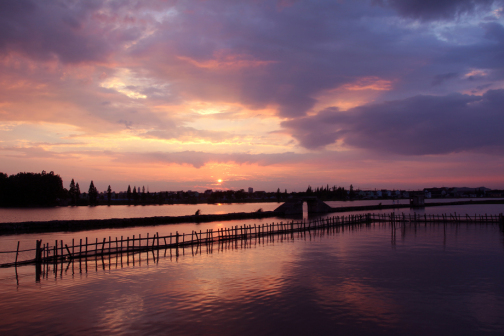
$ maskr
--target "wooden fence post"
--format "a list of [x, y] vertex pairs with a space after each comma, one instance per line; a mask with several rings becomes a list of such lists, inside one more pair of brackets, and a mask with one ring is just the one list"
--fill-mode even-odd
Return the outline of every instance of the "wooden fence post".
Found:
[[[42, 240], [37, 240], [36, 243], [36, 254], [35, 259], [37, 263], [40, 263], [42, 260], [41, 256], [42, 252], [41, 247]], [[19, 242], [18, 245], [19, 247]]]
[[19, 252], [20, 241], [18, 241], [15, 260], [15, 265], [17, 265], [18, 256]]
[[72, 259], [73, 259], [72, 253], [70, 251], [66, 243], [65, 246], [65, 247], [69, 255], [69, 258]]
[[104, 247], [106, 242], [106, 238], [103, 238], [103, 240], [101, 254], [102, 256], [104, 253]]

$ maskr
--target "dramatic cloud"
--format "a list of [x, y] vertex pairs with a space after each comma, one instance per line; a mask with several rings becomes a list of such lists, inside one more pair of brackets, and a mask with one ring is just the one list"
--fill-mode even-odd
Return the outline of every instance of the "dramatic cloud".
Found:
[[[91, 27], [87, 20], [97, 6], [92, 2], [75, 2], [63, 1], [42, 3], [37, 1], [24, 0], [16, 1], [7, 0], [0, 3], [0, 49], [4, 52], [12, 50], [21, 52], [37, 59], [48, 59], [52, 57], [57, 57], [64, 62], [104, 61], [107, 55], [112, 52], [114, 45], [113, 40], [106, 37], [111, 33], [96, 26]], [[133, 40], [134, 36], [122, 36], [123, 41]]]
[[[173, 88], [178, 94], [201, 99], [218, 101], [222, 100], [235, 101], [256, 109], [274, 105], [281, 117], [297, 117], [305, 115], [317, 102], [317, 96], [326, 90], [334, 89], [364, 78], [374, 77], [389, 81], [401, 70], [396, 66], [416, 61], [418, 55], [414, 52], [417, 42], [413, 36], [410, 43], [413, 48], [409, 51], [403, 47], [404, 40], [397, 39], [397, 27], [386, 20], [388, 16], [367, 10], [358, 11], [351, 3], [307, 2], [296, 2], [280, 11], [270, 7], [269, 2], [244, 4], [214, 1], [191, 8], [189, 15], [179, 15], [163, 23], [157, 31], [134, 48], [134, 54], [138, 57], [149, 57], [150, 62], [146, 66], [155, 75], [173, 80], [176, 84]], [[382, 30], [376, 30], [374, 24], [382, 24]], [[178, 12], [189, 12], [183, 5]]]
[[490, 90], [482, 96], [455, 94], [444, 96], [418, 96], [406, 99], [358, 107], [342, 112], [329, 108], [312, 117], [283, 122], [283, 125], [293, 131], [293, 135], [305, 148], [318, 149], [341, 139], [346, 145], [372, 151], [387, 152], [405, 155], [445, 154], [453, 152], [483, 150], [504, 150], [504, 133], [501, 129], [504, 119], [504, 90]]
[[418, 19], [426, 20], [439, 19], [451, 19], [460, 15], [474, 12], [475, 10], [482, 9], [488, 9], [493, 3], [503, 3], [499, 0], [377, 0], [378, 3], [389, 5], [397, 10], [402, 15]]
[[[148, 171], [159, 180], [165, 165], [187, 180], [189, 175], [212, 175], [213, 165], [249, 176], [279, 176], [288, 171], [291, 181], [298, 173], [304, 176], [333, 176], [334, 162], [355, 173], [355, 164], [364, 156], [376, 166], [379, 159], [374, 153], [388, 153], [386, 169], [414, 154], [426, 160], [426, 154], [437, 154], [440, 166], [449, 166], [454, 154], [482, 151], [498, 166], [501, 161], [503, 140], [497, 128], [502, 122], [501, 103], [504, 86], [504, 2], [500, 0], [403, 0], [307, 1], [263, 0], [259, 1], [91, 0], [6, 0], [0, 2], [0, 144], [2, 165], [23, 172], [28, 161], [34, 167], [49, 161], [56, 166], [45, 170], [58, 172], [58, 165], [70, 173], [85, 165], [90, 176], [95, 159], [100, 162], [95, 174], [111, 176], [119, 170], [126, 176], [136, 176], [141, 169], [137, 162], [150, 162], [154, 167]], [[318, 161], [307, 174], [303, 159]], [[267, 168], [254, 174], [258, 166]]]

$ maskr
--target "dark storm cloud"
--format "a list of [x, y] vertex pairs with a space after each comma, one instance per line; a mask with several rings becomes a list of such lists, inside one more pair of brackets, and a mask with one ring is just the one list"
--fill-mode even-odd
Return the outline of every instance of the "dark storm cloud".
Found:
[[372, 151], [409, 155], [445, 154], [454, 152], [483, 150], [500, 151], [504, 150], [504, 133], [501, 128], [504, 123], [504, 90], [490, 90], [482, 96], [455, 94], [444, 96], [416, 96], [411, 98], [358, 107], [342, 112], [332, 108], [326, 109], [315, 116], [284, 122], [283, 126], [291, 130], [294, 137], [305, 147], [311, 149], [321, 148], [341, 139], [346, 145]]
[[399, 14], [411, 18], [424, 20], [447, 19], [451, 19], [462, 14], [471, 13], [479, 9], [487, 9], [494, 3], [502, 3], [502, 0], [378, 0], [374, 2], [384, 5], [388, 5], [397, 10]]

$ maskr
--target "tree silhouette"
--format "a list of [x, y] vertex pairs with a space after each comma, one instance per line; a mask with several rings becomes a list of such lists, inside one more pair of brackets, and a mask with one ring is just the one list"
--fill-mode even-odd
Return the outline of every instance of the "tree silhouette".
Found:
[[110, 206], [111, 200], [111, 194], [112, 192], [111, 187], [109, 184], [107, 191], [108, 206], [109, 204]]
[[98, 192], [95, 186], [94, 185], [93, 181], [91, 181], [88, 192], [89, 200], [90, 205], [96, 205], [97, 195], [98, 197]]
[[79, 183], [76, 183], [76, 204], [78, 204], [80, 197], [81, 192], [80, 190]]
[[138, 199], [138, 194], [135, 186], [134, 186], [132, 195], [133, 197], [133, 199], [136, 206]]
[[127, 194], [128, 204], [130, 204], [131, 200], [131, 195], [132, 197], [131, 193], [131, 189], [129, 184], [127, 190]]
[[74, 179], [72, 179], [70, 184], [69, 191], [69, 195], [71, 199], [71, 204], [74, 205], [76, 204], [76, 188], [75, 184]]
[[350, 199], [353, 199], [355, 197], [355, 193], [353, 187], [353, 185], [350, 185], [350, 190], [349, 195]]
[[0, 205], [6, 205], [7, 198], [10, 196], [7, 193], [9, 182], [8, 175], [4, 173], [0, 173]]
[[63, 187], [62, 179], [59, 175], [55, 175], [54, 172], [47, 173], [44, 171], [41, 173], [19, 173], [15, 175], [8, 176], [5, 174], [0, 173], [0, 206], [56, 206], [61, 198], [67, 198], [66, 191]]

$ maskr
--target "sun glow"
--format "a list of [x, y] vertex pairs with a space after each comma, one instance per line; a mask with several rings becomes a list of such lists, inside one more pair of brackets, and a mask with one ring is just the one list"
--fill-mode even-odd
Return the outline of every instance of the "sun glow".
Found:
[[217, 181], [218, 183], [222, 183], [224, 181], [222, 179], [218, 179]]

